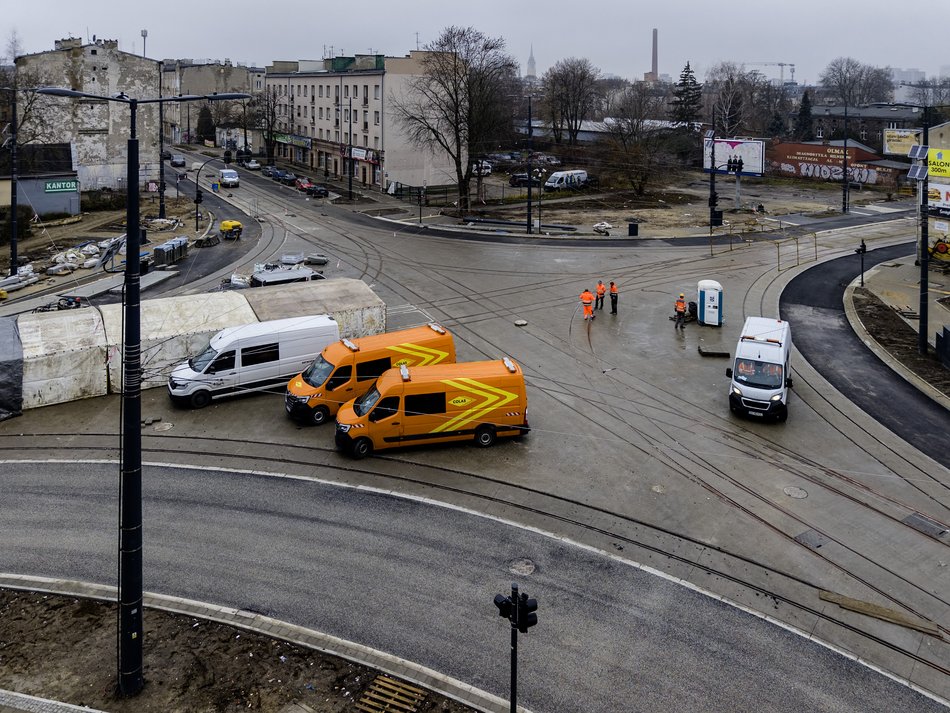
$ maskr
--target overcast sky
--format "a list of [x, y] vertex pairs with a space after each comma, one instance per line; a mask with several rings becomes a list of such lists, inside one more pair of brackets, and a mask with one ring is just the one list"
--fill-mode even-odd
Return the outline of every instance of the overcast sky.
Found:
[[[52, 50], [55, 40], [68, 37], [116, 39], [124, 52], [143, 53], [142, 29], [148, 31], [144, 52], [153, 59], [180, 58], [224, 60], [263, 67], [275, 60], [319, 59], [325, 56], [374, 52], [399, 57], [434, 40], [446, 26], [471, 26], [489, 36], [502, 37], [524, 73], [532, 44], [539, 76], [561, 58], [586, 57], [603, 73], [635, 80], [650, 70], [652, 29], [659, 31], [659, 71], [676, 79], [688, 60], [702, 82], [706, 69], [728, 59], [777, 79], [781, 67], [762, 63], [795, 64], [795, 80], [815, 84], [821, 71], [836, 57], [849, 56], [868, 64], [926, 71], [927, 75], [950, 74], [950, 52], [946, 40], [950, 24], [950, 0], [910, 3], [887, 0], [718, 0], [553, 0], [524, 2], [477, 0], [463, 4], [442, 0], [363, 0], [355, 2], [312, 0], [193, 2], [162, 0], [155, 2], [120, 2], [109, 0], [4, 0], [0, 55], [5, 54], [11, 29], [18, 33], [23, 54]], [[784, 67], [786, 81], [792, 68]]]

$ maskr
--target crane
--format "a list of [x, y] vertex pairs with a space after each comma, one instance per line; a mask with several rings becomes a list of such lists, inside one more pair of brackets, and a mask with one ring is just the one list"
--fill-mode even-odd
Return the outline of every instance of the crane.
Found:
[[780, 66], [780, 84], [784, 87], [784, 69], [787, 65], [790, 69], [790, 81], [794, 83], [795, 63], [779, 62], [749, 62], [745, 64], [768, 66]]

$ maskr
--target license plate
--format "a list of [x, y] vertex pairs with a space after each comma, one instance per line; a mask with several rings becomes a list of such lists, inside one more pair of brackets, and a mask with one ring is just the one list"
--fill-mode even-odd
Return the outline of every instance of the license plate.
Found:
[[763, 412], [757, 411], [751, 411], [747, 413], [751, 416], [760, 417], [763, 417]]

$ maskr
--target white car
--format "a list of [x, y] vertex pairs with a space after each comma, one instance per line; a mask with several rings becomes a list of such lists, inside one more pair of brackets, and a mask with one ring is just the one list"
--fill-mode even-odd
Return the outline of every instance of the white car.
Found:
[[261, 170], [261, 164], [255, 159], [250, 159], [244, 163], [244, 168], [248, 170]]

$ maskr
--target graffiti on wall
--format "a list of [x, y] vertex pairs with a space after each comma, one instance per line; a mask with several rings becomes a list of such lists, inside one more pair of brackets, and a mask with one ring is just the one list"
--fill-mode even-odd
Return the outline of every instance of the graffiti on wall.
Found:
[[[843, 169], [842, 165], [832, 165], [799, 161], [795, 162], [773, 162], [773, 169], [785, 174], [816, 179], [836, 181], [842, 181]], [[848, 165], [848, 177], [851, 182], [869, 185], [874, 185], [878, 183], [880, 177], [877, 169], [861, 165], [854, 166]]]

